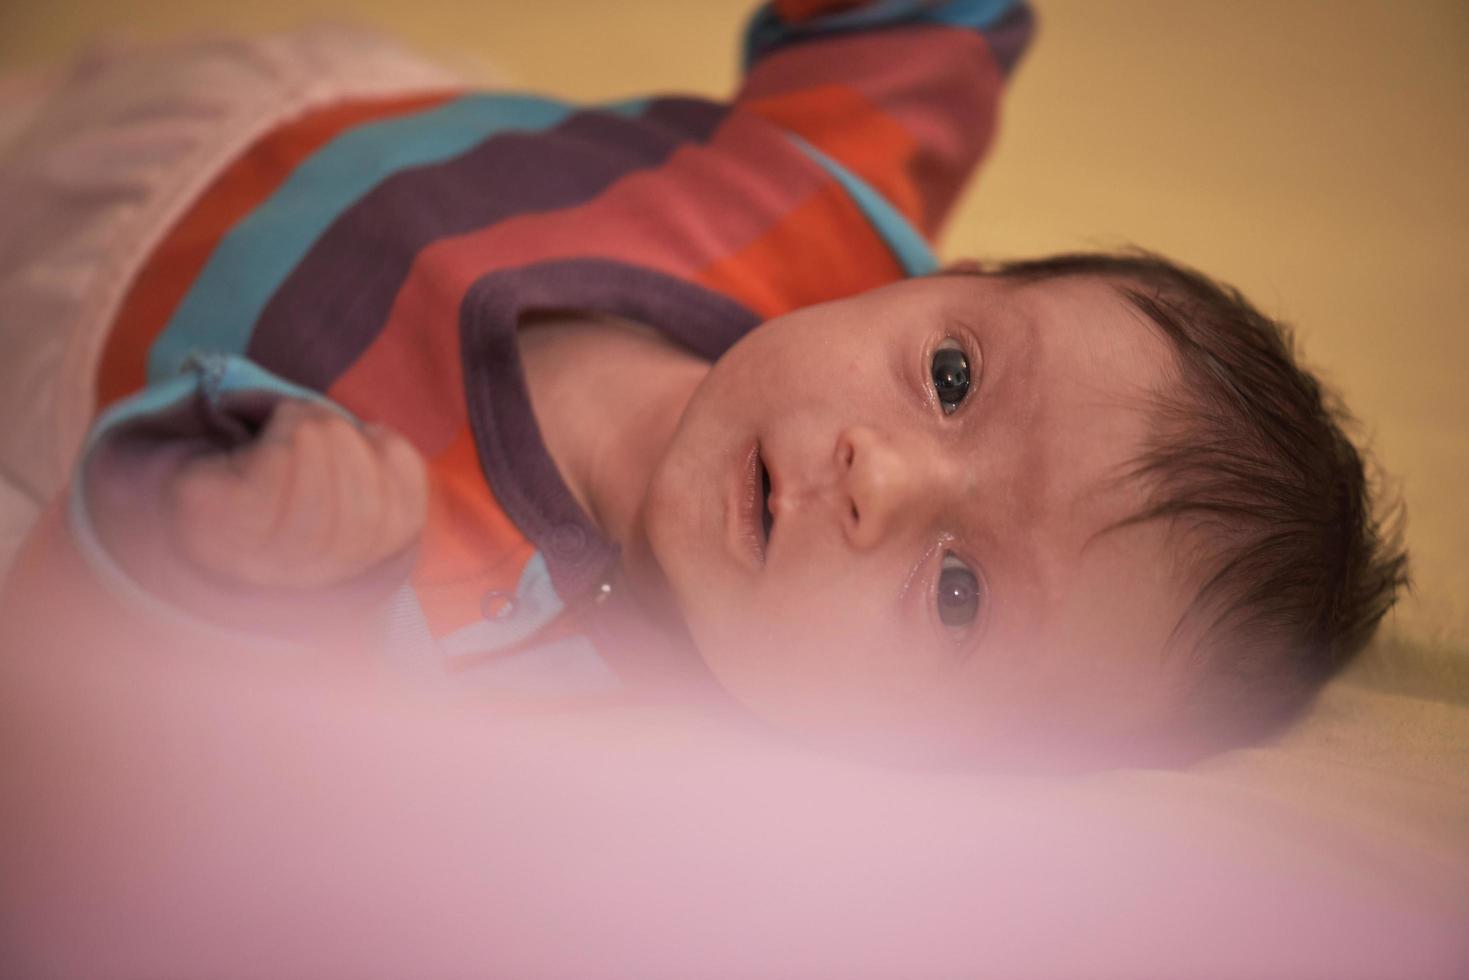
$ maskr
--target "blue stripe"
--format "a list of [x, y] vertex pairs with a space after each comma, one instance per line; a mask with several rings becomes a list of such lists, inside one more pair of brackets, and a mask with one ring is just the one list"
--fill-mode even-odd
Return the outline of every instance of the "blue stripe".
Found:
[[486, 619], [466, 626], [439, 638], [439, 648], [451, 658], [498, 650], [527, 639], [562, 613], [564, 604], [556, 591], [544, 556], [537, 550], [523, 570], [506, 615], [498, 619]]
[[[272, 295], [315, 242], [345, 210], [389, 176], [404, 169], [436, 164], [468, 151], [490, 136], [509, 131], [539, 131], [555, 126], [579, 107], [528, 95], [470, 95], [425, 113], [363, 125], [338, 136], [301, 164], [275, 193], [235, 226], [220, 243], [149, 352], [147, 372], [150, 383], [177, 374], [193, 349], [238, 354], [245, 352], [254, 326]], [[635, 99], [608, 105], [605, 110], [633, 117], [645, 108], [647, 100]]]
[[994, 26], [1017, 5], [1017, 0], [952, 0], [938, 7], [926, 10], [921, 18], [922, 22], [982, 30]]
[[923, 236], [881, 195], [868, 184], [836, 160], [805, 140], [793, 134], [786, 134], [793, 143], [838, 181], [884, 241], [907, 275], [918, 276], [930, 274], [938, 269], [939, 264]]
[[937, 4], [930, 0], [877, 0], [860, 7], [836, 12], [793, 23], [782, 21], [770, 3], [758, 9], [747, 25], [744, 38], [744, 66], [746, 70], [757, 60], [784, 44], [823, 36], [912, 24], [934, 24], [982, 31], [997, 24], [1020, 0], [949, 0]]

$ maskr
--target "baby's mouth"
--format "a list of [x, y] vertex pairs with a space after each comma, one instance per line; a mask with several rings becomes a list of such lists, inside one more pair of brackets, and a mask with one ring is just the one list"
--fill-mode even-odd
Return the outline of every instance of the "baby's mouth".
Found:
[[773, 526], [774, 516], [770, 508], [770, 498], [772, 486], [771, 478], [762, 455], [758, 460], [759, 470], [761, 481], [761, 499], [762, 503], [761, 518], [762, 540], [768, 546]]
[[774, 485], [758, 443], [750, 448], [741, 476], [740, 496], [731, 513], [733, 538], [737, 543], [737, 549], [748, 558], [751, 568], [757, 571], [765, 566], [767, 558], [767, 547], [773, 527], [774, 519], [770, 506], [770, 498]]

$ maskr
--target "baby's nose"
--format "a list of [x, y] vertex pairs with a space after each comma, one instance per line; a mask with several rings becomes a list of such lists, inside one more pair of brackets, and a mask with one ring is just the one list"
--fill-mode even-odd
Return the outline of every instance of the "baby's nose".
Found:
[[845, 535], [854, 547], [864, 550], [874, 547], [900, 528], [927, 521], [940, 504], [942, 490], [923, 463], [923, 450], [921, 446], [887, 437], [872, 428], [854, 426], [842, 431], [836, 440], [834, 460], [844, 513], [839, 514]]

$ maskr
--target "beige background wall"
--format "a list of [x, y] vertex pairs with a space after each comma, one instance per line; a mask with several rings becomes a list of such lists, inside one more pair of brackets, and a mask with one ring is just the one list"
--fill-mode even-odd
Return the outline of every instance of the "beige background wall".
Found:
[[[1407, 499], [1418, 592], [1396, 617], [1395, 630], [1420, 654], [1435, 636], [1461, 651], [1469, 638], [1469, 279], [1469, 4], [1447, 0], [1249, 0], [1227, 3], [1169, 0], [1037, 0], [1043, 32], [1014, 84], [997, 150], [949, 228], [945, 254], [1012, 255], [1133, 242], [1169, 253], [1238, 285], [1268, 310], [1297, 324], [1306, 356], [1344, 394]], [[61, 58], [95, 36], [124, 31], [149, 38], [197, 29], [266, 30], [324, 17], [375, 23], [474, 74], [491, 60], [528, 87], [576, 97], [601, 98], [652, 90], [723, 93], [736, 78], [738, 30], [750, 5], [746, 0], [485, 0], [455, 3], [448, 0], [259, 0], [248, 3], [125, 0], [0, 1], [0, 67], [25, 68]], [[1463, 679], [1463, 657], [1429, 657]]]

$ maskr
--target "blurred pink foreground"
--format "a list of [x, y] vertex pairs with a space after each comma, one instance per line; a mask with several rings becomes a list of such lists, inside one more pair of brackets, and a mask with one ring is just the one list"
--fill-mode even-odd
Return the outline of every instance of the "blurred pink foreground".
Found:
[[1171, 811], [1141, 789], [1165, 774], [1117, 773], [1071, 781], [888, 771], [835, 761], [667, 708], [505, 718], [478, 706], [422, 702], [371, 677], [208, 653], [50, 650], [12, 635], [0, 643], [0, 959], [11, 977], [871, 976], [1125, 976], [1450, 977], [1469, 957], [1460, 924], [1462, 881], [1408, 890], [1374, 883], [1371, 850], [1349, 866], [1310, 848], [1311, 828], [1201, 819], [1199, 808]]

